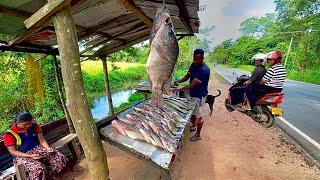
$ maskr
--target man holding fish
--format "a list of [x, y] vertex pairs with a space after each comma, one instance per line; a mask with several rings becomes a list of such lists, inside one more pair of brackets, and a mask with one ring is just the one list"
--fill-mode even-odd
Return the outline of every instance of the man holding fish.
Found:
[[190, 131], [196, 131], [196, 133], [188, 140], [193, 141], [201, 140], [200, 134], [203, 124], [203, 115], [204, 117], [203, 107], [205, 102], [205, 98], [208, 93], [208, 85], [210, 74], [210, 70], [208, 66], [204, 63], [204, 51], [201, 49], [197, 49], [194, 51], [193, 62], [190, 67], [188, 73], [182, 78], [181, 79], [174, 82], [176, 85], [182, 82], [184, 82], [190, 79], [190, 81], [189, 85], [180, 88], [177, 90], [184, 91], [189, 90], [189, 93], [193, 100], [197, 102], [197, 104], [191, 117], [191, 124]]

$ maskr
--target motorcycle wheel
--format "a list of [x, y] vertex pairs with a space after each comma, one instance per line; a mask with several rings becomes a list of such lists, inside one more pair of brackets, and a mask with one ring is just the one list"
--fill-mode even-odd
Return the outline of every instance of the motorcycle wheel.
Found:
[[270, 111], [267, 107], [262, 106], [262, 108], [261, 106], [262, 112], [261, 117], [258, 122], [263, 126], [263, 127], [268, 128], [273, 126], [275, 122], [275, 118], [274, 117]]
[[227, 111], [232, 112], [236, 109], [233, 109], [228, 102], [228, 99], [226, 99], [225, 102], [225, 106], [227, 110]]

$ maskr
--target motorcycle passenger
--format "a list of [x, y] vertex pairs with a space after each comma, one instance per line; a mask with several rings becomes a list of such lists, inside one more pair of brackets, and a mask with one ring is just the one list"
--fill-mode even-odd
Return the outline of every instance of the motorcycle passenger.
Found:
[[266, 58], [267, 62], [270, 66], [266, 74], [265, 74], [260, 82], [260, 86], [254, 86], [250, 89], [249, 89], [247, 93], [247, 97], [250, 103], [251, 109], [259, 113], [261, 112], [261, 109], [257, 106], [256, 105], [257, 99], [266, 94], [271, 93], [281, 92], [283, 88], [283, 84], [285, 80], [286, 76], [286, 69], [281, 63], [282, 56], [280, 51], [272, 51], [267, 54]]
[[246, 82], [245, 83], [246, 86], [237, 87], [233, 88], [230, 92], [231, 100], [231, 104], [233, 108], [237, 108], [241, 106], [241, 105], [244, 100], [244, 93], [254, 86], [259, 86], [260, 82], [267, 71], [264, 65], [266, 55], [261, 53], [257, 53], [259, 54], [255, 54], [252, 58], [253, 61], [256, 66], [255, 70], [252, 73], [249, 80]]

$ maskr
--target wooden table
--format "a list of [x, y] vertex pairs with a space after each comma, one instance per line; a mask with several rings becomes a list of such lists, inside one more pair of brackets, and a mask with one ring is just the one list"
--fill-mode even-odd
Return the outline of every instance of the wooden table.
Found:
[[[161, 177], [164, 179], [171, 179], [169, 171], [170, 165], [174, 159], [174, 154], [169, 152], [168, 151], [150, 144], [143, 141], [135, 140], [121, 134], [111, 125], [101, 128], [99, 132], [102, 136], [103, 140], [129, 153], [134, 155], [143, 160], [151, 165], [156, 167], [160, 169]], [[189, 127], [188, 122], [181, 132], [182, 137], [179, 144], [178, 151], [181, 151], [181, 149], [186, 149], [187, 144], [187, 140], [190, 134]], [[188, 119], [189, 123], [190, 118], [195, 106], [185, 115], [184, 119]], [[124, 116], [132, 111], [134, 107], [132, 107], [119, 115], [119, 117]], [[138, 105], [142, 105], [149, 101], [145, 101], [145, 102]]]
[[151, 90], [148, 82], [144, 81], [140, 83], [136, 86], [135, 90], [137, 90], [137, 92], [142, 93], [144, 97], [144, 100], [147, 100], [148, 98], [148, 94], [152, 93], [151, 92]]

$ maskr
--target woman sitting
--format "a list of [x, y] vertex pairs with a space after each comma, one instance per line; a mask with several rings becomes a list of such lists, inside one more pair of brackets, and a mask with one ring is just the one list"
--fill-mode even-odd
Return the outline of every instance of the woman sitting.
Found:
[[25, 166], [27, 174], [27, 178], [31, 180], [46, 179], [52, 178], [66, 166], [66, 157], [62, 154], [49, 146], [42, 133], [41, 127], [37, 124], [33, 122], [33, 118], [31, 114], [27, 112], [23, 112], [16, 116], [16, 121], [4, 135], [4, 143], [11, 155], [14, 156], [13, 164], [21, 164]]

